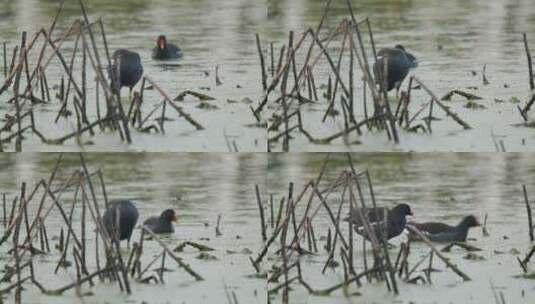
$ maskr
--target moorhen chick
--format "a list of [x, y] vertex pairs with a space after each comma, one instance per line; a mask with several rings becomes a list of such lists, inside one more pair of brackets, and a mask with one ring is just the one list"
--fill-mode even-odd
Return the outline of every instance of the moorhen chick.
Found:
[[112, 65], [110, 69], [109, 74], [112, 84], [112, 89], [116, 95], [119, 93], [122, 87], [128, 87], [130, 98], [133, 88], [141, 78], [143, 73], [143, 67], [142, 67], [140, 55], [136, 52], [124, 49], [118, 49], [113, 53], [112, 60]]
[[157, 234], [166, 233], [174, 233], [174, 228], [172, 222], [177, 222], [177, 217], [175, 211], [171, 209], [167, 209], [162, 212], [160, 216], [154, 216], [149, 218], [143, 222], [143, 226], [149, 229], [153, 232]]
[[[139, 214], [137, 209], [133, 202], [129, 200], [116, 200], [109, 202], [108, 207], [104, 213], [103, 218], [104, 226], [110, 237], [114, 238], [114, 232], [117, 231], [117, 236], [119, 241], [126, 239], [129, 246], [131, 236], [136, 224], [139, 217]], [[116, 230], [114, 228], [117, 224], [117, 220], [116, 216], [120, 216], [119, 217], [118, 222], [118, 226]], [[117, 215], [117, 211], [120, 213]]]
[[[380, 230], [381, 232], [384, 226], [384, 215], [386, 209], [387, 217], [387, 231], [386, 236], [387, 240], [400, 235], [405, 228], [407, 215], [413, 215], [410, 206], [406, 204], [399, 204], [390, 210], [384, 207], [378, 207], [375, 212], [373, 208], [364, 208], [354, 209], [350, 217], [356, 232], [368, 239], [368, 237], [364, 229], [364, 224], [361, 220], [358, 210], [360, 209], [362, 213], [368, 220], [375, 232], [376, 236], [381, 237]], [[350, 218], [346, 218], [347, 221]]]
[[164, 35], [160, 35], [157, 39], [157, 46], [153, 48], [152, 54], [152, 58], [156, 60], [164, 60], [177, 59], [182, 57], [182, 50], [177, 46], [175, 44], [167, 43], [166, 37]]
[[[453, 226], [439, 222], [409, 223], [413, 226], [417, 228], [433, 242], [465, 242], [467, 238], [469, 228], [474, 227], [480, 226], [480, 224], [476, 217], [472, 215], [470, 215], [463, 218], [457, 226]], [[417, 241], [418, 237], [411, 233], [410, 238]]]
[[384, 70], [385, 60], [387, 65], [387, 76], [386, 87], [387, 91], [391, 91], [394, 87], [399, 91], [401, 84], [407, 75], [410, 69], [418, 67], [418, 63], [415, 57], [410, 53], [405, 51], [405, 48], [401, 45], [397, 45], [393, 48], [382, 48], [377, 54], [377, 59], [373, 67], [374, 74], [376, 83], [380, 84]]

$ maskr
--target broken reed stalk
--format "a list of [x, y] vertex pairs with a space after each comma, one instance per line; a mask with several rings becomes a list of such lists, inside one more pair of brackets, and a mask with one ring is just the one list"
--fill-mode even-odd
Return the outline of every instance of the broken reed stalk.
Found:
[[434, 101], [448, 116], [453, 117], [451, 118], [465, 129], [471, 129], [471, 126], [459, 117], [457, 114], [450, 111], [449, 107], [445, 106], [427, 86], [420, 81], [417, 77], [413, 76], [412, 77], [416, 83], [417, 82], [431, 97]]
[[530, 89], [532, 92], [535, 88], [534, 77], [533, 73], [532, 58], [530, 52], [530, 50], [528, 44], [527, 37], [526, 33], [522, 33], [523, 37], [524, 45], [526, 53], [527, 61], [528, 65], [529, 77], [529, 81]]
[[[336, 95], [337, 90], [338, 88], [339, 78], [337, 78], [334, 85], [334, 89], [330, 97], [331, 99], [328, 107], [322, 119], [322, 122], [326, 122], [325, 121], [327, 117], [330, 113], [334, 106]], [[348, 35], [349, 32], [346, 26], [346, 28], [342, 42], [341, 48], [338, 59], [336, 67], [336, 71], [340, 74], [340, 67], [345, 48]], [[351, 92], [348, 92], [347, 96], [351, 96]]]
[[[285, 221], [282, 226], [282, 230], [280, 239], [281, 249], [281, 254], [283, 261], [283, 270], [285, 285], [283, 290], [282, 303], [287, 304], [289, 303], [289, 289], [288, 266], [288, 257], [286, 253], [286, 239], [288, 228], [288, 221]], [[286, 215], [288, 219], [290, 215], [287, 209], [287, 213]], [[288, 202], [291, 203], [291, 199], [289, 196]], [[291, 208], [287, 208], [293, 210], [293, 206]]]
[[524, 107], [521, 110], [519, 106], [520, 113], [524, 120], [525, 121], [527, 121], [527, 113], [531, 107], [535, 102], [535, 92], [533, 92], [535, 87], [534, 80], [532, 58], [530, 52], [526, 34], [524, 32], [523, 34], [524, 46], [526, 53], [528, 66], [530, 91], [531, 91], [531, 97], [530, 99]]
[[[335, 233], [332, 244], [333, 245], [329, 244], [329, 246], [331, 250], [322, 270], [322, 273], [324, 273], [328, 266], [330, 262], [334, 257], [336, 248], [336, 246], [338, 235], [339, 234]], [[342, 198], [340, 204], [338, 208], [336, 220], [337, 227], [340, 223], [341, 210], [345, 201], [345, 196], [347, 189], [348, 184], [345, 184], [342, 193]], [[352, 242], [352, 229], [350, 229], [350, 236], [349, 234], [350, 242], [349, 247], [351, 251], [353, 244], [352, 246], [351, 240]]]
[[72, 283], [56, 289], [48, 289], [44, 288], [44, 286], [34, 279], [33, 282], [41, 291], [43, 293], [47, 295], [61, 295], [65, 292], [73, 288], [75, 288], [79, 287], [84, 283], [90, 281], [95, 277], [108, 272], [112, 271], [112, 269], [108, 268], [104, 268], [84, 277], [84, 278], [81, 279]]
[[283, 152], [289, 152], [289, 145], [290, 137], [289, 133], [288, 104], [286, 98], [286, 88], [288, 79], [289, 71], [289, 65], [294, 55], [293, 44], [293, 31], [290, 31], [288, 47], [286, 65], [287, 68], [284, 71], [281, 86], [282, 103], [283, 111], [283, 120], [285, 129], [283, 143]]
[[258, 184], [255, 184], [255, 190], [257, 201], [258, 206], [260, 215], [261, 222], [261, 226], [262, 240], [265, 242], [267, 239], [266, 231], [266, 227], [264, 215], [264, 210], [260, 195]]
[[184, 119], [192, 125], [198, 130], [203, 130], [204, 128], [203, 126], [191, 117], [191, 115], [183, 111], [182, 107], [177, 106], [169, 97], [150, 77], [146, 76], [144, 77], [146, 81], [150, 83], [161, 95], [167, 102], [172, 107], [179, 113], [179, 116], [184, 117]]
[[3, 216], [3, 220], [2, 222], [4, 227], [6, 227], [7, 223], [6, 206], [6, 193], [2, 193], [2, 204]]
[[3, 42], [3, 63], [4, 79], [7, 78], [7, 49], [6, 42]]
[[451, 268], [455, 273], [463, 279], [463, 281], [469, 281], [472, 279], [462, 271], [454, 264], [450, 262], [448, 258], [447, 258], [438, 250], [434, 247], [430, 241], [420, 230], [415, 227], [411, 225], [406, 225], [406, 228], [411, 232], [415, 233], [424, 242], [431, 248], [432, 252], [445, 263], [447, 267]]
[[[65, 115], [66, 113], [67, 107], [71, 84], [71, 79], [68, 80], [67, 86], [66, 93], [61, 95], [63, 104], [58, 113], [55, 119], [56, 124], [62, 114]], [[81, 31], [77, 36], [75, 40], [74, 46], [71, 58], [69, 69], [72, 74], [74, 63], [74, 62], [78, 48], [79, 43], [79, 39], [81, 35]], [[85, 46], [84, 49], [85, 51]]]
[[261, 68], [262, 86], [264, 91], [267, 90], [267, 75], [265, 69], [264, 55], [263, 54], [260, 42], [259, 34], [257, 32], [255, 35], [256, 40], [256, 44], [260, 59]]
[[528, 219], [528, 229], [530, 240], [532, 243], [534, 240], [533, 224], [532, 219], [532, 212], [531, 207], [529, 202], [528, 197], [526, 186], [527, 185], [522, 185], [524, 199], [526, 207]]
[[19, 100], [19, 86], [22, 70], [24, 63], [23, 58], [24, 60], [26, 49], [26, 34], [25, 30], [22, 34], [20, 49], [20, 52], [18, 68], [16, 69], [16, 73], [14, 86], [14, 90], [15, 100], [14, 100], [16, 108], [17, 125], [18, 133], [17, 131], [16, 150], [18, 152], [20, 152], [22, 148], [22, 137], [21, 128], [22, 130], [21, 121], [21, 106]]
[[200, 281], [204, 280], [204, 278], [196, 272], [187, 264], [182, 261], [182, 259], [176, 256], [171, 249], [169, 249], [165, 243], [155, 234], [149, 229], [147, 227], [143, 226], [142, 225], [142, 230], [149, 234], [152, 238], [158, 242], [159, 244], [175, 262], [189, 274], [198, 281]]

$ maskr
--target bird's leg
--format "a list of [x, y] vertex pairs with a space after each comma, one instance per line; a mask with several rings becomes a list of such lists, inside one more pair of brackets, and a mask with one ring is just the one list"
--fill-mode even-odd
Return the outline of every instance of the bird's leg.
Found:
[[132, 93], [133, 87], [130, 87], [129, 90], [129, 101], [131, 101], [132, 95]]

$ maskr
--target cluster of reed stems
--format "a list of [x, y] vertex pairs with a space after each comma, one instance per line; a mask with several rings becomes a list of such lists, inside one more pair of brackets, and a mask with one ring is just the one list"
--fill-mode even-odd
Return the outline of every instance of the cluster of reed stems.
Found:
[[[82, 296], [81, 285], [88, 284], [95, 287], [97, 281], [115, 284], [124, 292], [128, 294], [133, 293], [131, 281], [142, 283], [154, 282], [163, 284], [166, 258], [170, 258], [193, 279], [197, 281], [203, 280], [202, 276], [175, 253], [179, 250], [173, 250], [149, 229], [142, 226], [139, 241], [135, 242], [127, 255], [120, 247], [117, 230], [109, 231], [105, 228], [102, 216], [109, 204], [106, 184], [101, 170], [90, 171], [87, 165], [83, 154], [80, 154], [80, 169], [67, 175], [62, 166], [64, 156], [60, 155], [48, 179], [40, 179], [32, 189], [28, 189], [26, 181], [21, 184], [19, 194], [12, 199], [10, 208], [7, 195], [3, 193], [3, 215], [4, 233], [0, 240], [0, 245], [10, 247], [7, 251], [9, 255], [4, 264], [4, 273], [0, 280], [0, 284], [13, 283], [0, 289], [0, 294], [4, 295], [14, 290], [14, 303], [23, 303], [22, 293], [30, 285], [38, 288], [45, 295], [60, 295], [74, 288], [77, 296]], [[48, 288], [40, 276], [45, 270], [55, 274], [69, 271], [71, 264], [75, 264], [72, 282], [57, 288]], [[146, 247], [145, 240], [148, 236], [155, 240], [161, 248], [161, 253], [153, 258], [143, 254]], [[40, 255], [59, 256], [52, 268], [43, 270], [43, 264], [35, 261]], [[156, 269], [157, 276], [147, 273], [156, 261], [160, 261], [160, 267]], [[59, 235], [51, 235], [49, 227], [52, 217], [60, 218], [61, 222], [54, 221], [52, 231]], [[94, 246], [89, 245], [90, 233], [94, 233]], [[72, 194], [72, 203], [65, 197]], [[56, 245], [51, 245], [52, 240], [57, 240]], [[94, 248], [94, 252], [89, 251]]]
[[[287, 44], [280, 48], [277, 65], [274, 43], [272, 41], [267, 52], [262, 49], [260, 38], [256, 34], [256, 42], [260, 60], [260, 66], [264, 93], [258, 105], [251, 110], [258, 121], [265, 119], [269, 119], [268, 134], [268, 145], [269, 149], [282, 138], [282, 151], [289, 151], [292, 132], [299, 132], [312, 143], [327, 144], [338, 138], [346, 138], [355, 131], [358, 136], [362, 135], [364, 129], [371, 131], [375, 129], [384, 132], [389, 140], [399, 143], [399, 127], [412, 132], [421, 129], [427, 132], [432, 132], [433, 110], [435, 105], [464, 129], [471, 129], [470, 125], [453, 112], [417, 77], [411, 76], [408, 82], [407, 89], [396, 97], [397, 106], [391, 107], [385, 84], [388, 77], [386, 67], [380, 79], [374, 79], [373, 66], [378, 57], [370, 19], [356, 20], [351, 1], [346, 0], [349, 17], [344, 19], [331, 31], [324, 30], [324, 22], [331, 8], [331, 0], [326, 5], [322, 18], [316, 28], [309, 28], [296, 39], [293, 31], [289, 33]], [[338, 105], [343, 115], [343, 130], [322, 138], [317, 138], [304, 128], [303, 105], [320, 102], [322, 98], [318, 91], [318, 78], [322, 80], [327, 79], [327, 91], [323, 96], [329, 101], [320, 123], [325, 123], [327, 118], [339, 114], [335, 109]], [[423, 88], [429, 96], [429, 101], [419, 106], [413, 115], [409, 115], [409, 107], [411, 103], [411, 91], [416, 88]], [[425, 125], [413, 123], [428, 108], [428, 116], [423, 118]], [[357, 71], [363, 82], [361, 93], [356, 92]], [[357, 95], [362, 95], [362, 113], [357, 113]], [[326, 62], [329, 68], [328, 76], [318, 67], [321, 62]], [[332, 54], [336, 39], [342, 40], [336, 54]], [[266, 63], [264, 55], [269, 54], [270, 64]], [[370, 98], [373, 111], [368, 110]], [[265, 111], [270, 108], [274, 110]]]
[[[102, 132], [110, 130], [118, 135], [121, 141], [132, 143], [132, 130], [145, 133], [153, 130], [165, 134], [166, 108], [170, 107], [189, 124], [198, 131], [205, 128], [172, 99], [168, 95], [149, 75], [142, 78], [140, 91], [133, 94], [128, 112], [122, 107], [120, 90], [112, 88], [113, 81], [106, 76], [114, 63], [119, 65], [119, 59], [110, 56], [103, 18], [90, 20], [83, 0], [79, 0], [81, 17], [73, 21], [66, 32], [60, 34], [54, 39], [56, 26], [62, 14], [65, 1], [62, 0], [49, 28], [43, 27], [30, 38], [26, 32], [21, 33], [20, 45], [13, 47], [9, 69], [7, 61], [8, 53], [6, 42], [3, 42], [4, 82], [0, 87], [0, 96], [7, 93], [11, 96], [7, 102], [15, 105], [14, 110], [0, 129], [0, 151], [8, 143], [15, 139], [14, 151], [22, 151], [22, 144], [26, 133], [31, 132], [40, 139], [43, 144], [59, 145], [70, 139], [80, 139], [84, 133], [95, 134], [95, 129], [99, 128]], [[76, 130], [55, 138], [50, 138], [45, 135], [49, 121], [38, 124], [35, 111], [36, 105], [53, 103], [56, 97], [61, 104], [52, 123], [57, 123], [62, 118], [76, 125]], [[53, 96], [47, 74], [48, 66], [58, 61], [64, 76], [59, 79], [58, 92]], [[163, 100], [152, 108], [147, 115], [143, 115], [144, 93], [148, 89], [155, 89]], [[88, 88], [88, 74], [94, 75], [95, 91], [93, 95]], [[66, 50], [73, 40], [72, 51], [69, 59]], [[149, 119], [155, 120], [157, 124], [148, 124]], [[92, 109], [96, 109], [96, 115], [89, 115]], [[94, 96], [94, 100], [90, 100], [89, 96]], [[81, 56], [81, 62], [76, 60]], [[29, 60], [36, 57], [34, 61]]]
[[[398, 280], [413, 283], [420, 281], [431, 284], [431, 275], [433, 268], [433, 258], [438, 258], [460, 278], [467, 282], [471, 278], [439, 250], [417, 228], [408, 225], [407, 229], [418, 236], [429, 247], [429, 253], [411, 266], [409, 262], [411, 239], [403, 242], [395, 259], [391, 258], [390, 245], [386, 239], [387, 220], [377, 230], [364, 213], [365, 208], [372, 208], [371, 212], [380, 212], [377, 206], [376, 195], [369, 170], [357, 171], [350, 154], [347, 154], [348, 169], [343, 170], [330, 182], [321, 182], [328, 168], [330, 155], [325, 160], [316, 179], [306, 182], [301, 190], [295, 191], [293, 182], [289, 182], [288, 193], [279, 199], [278, 208], [274, 195], [270, 195], [268, 200], [262, 200], [257, 187], [255, 190], [259, 209], [261, 229], [261, 237], [264, 244], [255, 258], [250, 258], [251, 264], [258, 273], [268, 273], [268, 296], [270, 297], [282, 291], [282, 303], [288, 303], [290, 290], [295, 290], [296, 283], [313, 295], [329, 295], [338, 290], [343, 290], [344, 294], [350, 294], [349, 290], [353, 285], [357, 290], [363, 286], [365, 282], [383, 282], [387, 289], [396, 294], [400, 293]], [[343, 264], [343, 282], [321, 289], [306, 280], [306, 273], [314, 275], [323, 275], [330, 267]], [[357, 242], [352, 222], [343, 220], [343, 210], [360, 217], [366, 238], [362, 238], [362, 251], [353, 244]], [[312, 267], [308, 269], [301, 265], [301, 255], [319, 255], [324, 250], [328, 253], [320, 273]], [[322, 216], [328, 218], [328, 225], [322, 224], [319, 231], [316, 219]], [[427, 268], [422, 269], [420, 265], [427, 260]], [[423, 271], [425, 278], [417, 274], [417, 270]], [[327, 236], [322, 238], [315, 237], [318, 233]], [[270, 254], [279, 257], [266, 259]], [[362, 258], [361, 264], [356, 261], [356, 257]], [[263, 209], [269, 209], [269, 216]], [[321, 238], [326, 244], [319, 244]]]

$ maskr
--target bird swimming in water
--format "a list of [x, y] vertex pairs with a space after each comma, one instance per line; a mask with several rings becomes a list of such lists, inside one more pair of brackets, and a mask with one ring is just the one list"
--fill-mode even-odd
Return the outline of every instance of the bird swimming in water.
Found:
[[175, 211], [171, 209], [166, 209], [158, 216], [154, 216], [149, 218], [143, 222], [143, 226], [151, 230], [154, 234], [169, 233], [174, 233], [174, 228], [172, 223], [177, 221], [178, 219]]
[[157, 39], [157, 46], [153, 48], [152, 54], [152, 58], [156, 60], [168, 60], [181, 58], [183, 54], [181, 49], [176, 45], [171, 43], [167, 43], [166, 36], [160, 35]]
[[[458, 225], [454, 226], [449, 225], [444, 223], [436, 222], [414, 223], [408, 223], [417, 228], [431, 241], [436, 242], [465, 242], [467, 238], [469, 228], [481, 226], [476, 217], [472, 215], [464, 217]], [[412, 233], [408, 236], [414, 240], [419, 240], [418, 236]]]

